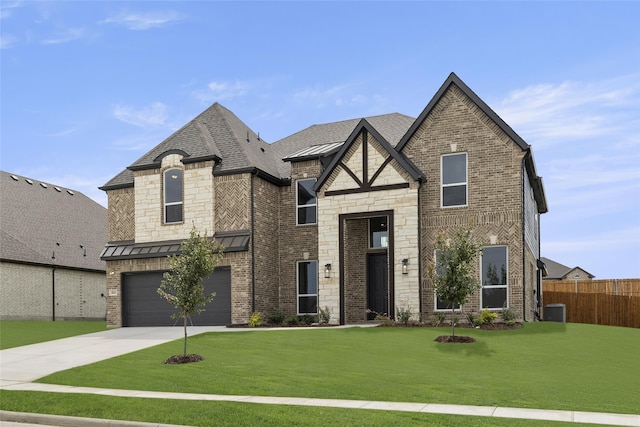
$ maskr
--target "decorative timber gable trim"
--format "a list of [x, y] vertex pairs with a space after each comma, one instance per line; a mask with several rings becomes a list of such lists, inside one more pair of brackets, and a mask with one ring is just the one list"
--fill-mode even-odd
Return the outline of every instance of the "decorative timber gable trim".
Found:
[[[408, 177], [416, 181], [424, 179], [422, 173], [403, 155], [399, 153], [368, 123], [366, 119], [362, 119], [342, 146], [319, 178], [314, 187], [316, 192], [323, 188], [325, 196], [329, 196], [387, 190], [409, 187]], [[399, 173], [398, 168], [404, 173]]]

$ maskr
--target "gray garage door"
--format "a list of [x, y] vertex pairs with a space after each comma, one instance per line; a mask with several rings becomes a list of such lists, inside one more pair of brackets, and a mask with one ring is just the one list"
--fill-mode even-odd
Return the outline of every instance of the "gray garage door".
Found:
[[[176, 310], [173, 306], [160, 297], [157, 290], [162, 280], [163, 272], [147, 272], [143, 273], [127, 273], [123, 275], [122, 289], [123, 315], [123, 326], [171, 326], [175, 324], [182, 325], [184, 321], [172, 319], [171, 316]], [[192, 315], [189, 325], [201, 326], [226, 325], [231, 323], [231, 278], [230, 267], [215, 269], [213, 274], [204, 280], [205, 293], [209, 294], [215, 291], [216, 295], [213, 301], [206, 305], [202, 313]]]

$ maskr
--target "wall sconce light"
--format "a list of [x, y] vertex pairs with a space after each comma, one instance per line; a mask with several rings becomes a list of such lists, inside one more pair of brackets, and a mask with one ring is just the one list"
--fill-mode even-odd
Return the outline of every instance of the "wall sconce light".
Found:
[[325, 278], [330, 278], [331, 276], [331, 265], [332, 264], [329, 263], [325, 264], [324, 275]]
[[408, 274], [408, 259], [406, 258], [402, 260], [402, 274]]

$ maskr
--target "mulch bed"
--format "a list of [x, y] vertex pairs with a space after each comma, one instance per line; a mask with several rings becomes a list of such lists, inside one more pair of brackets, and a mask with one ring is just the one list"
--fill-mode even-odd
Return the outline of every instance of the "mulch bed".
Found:
[[196, 354], [190, 354], [186, 355], [174, 355], [167, 359], [162, 363], [166, 364], [182, 364], [198, 362], [204, 360], [203, 356]]
[[472, 337], [466, 336], [454, 336], [444, 335], [446, 336], [441, 336], [437, 337], [434, 341], [442, 343], [472, 343], [477, 341]]

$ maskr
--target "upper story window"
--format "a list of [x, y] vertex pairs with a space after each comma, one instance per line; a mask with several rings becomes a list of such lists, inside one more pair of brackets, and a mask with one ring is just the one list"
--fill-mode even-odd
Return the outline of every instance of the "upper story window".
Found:
[[308, 179], [298, 180], [296, 184], [296, 198], [297, 220], [297, 225], [301, 225], [316, 224], [317, 220], [317, 200], [315, 191], [312, 189], [317, 179]]
[[169, 169], [164, 172], [163, 178], [164, 186], [164, 224], [175, 223], [179, 223], [183, 221], [183, 171], [180, 169]]
[[481, 304], [482, 308], [499, 309], [507, 306], [507, 285], [508, 271], [507, 246], [491, 246], [483, 248], [481, 257], [482, 275], [481, 279], [482, 283], [482, 295]]
[[441, 203], [442, 207], [467, 206], [467, 153], [455, 154], [443, 155], [441, 159]]
[[369, 248], [388, 248], [388, 221], [386, 216], [383, 217], [374, 217], [369, 220]]

